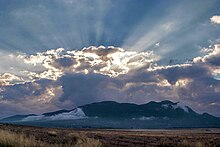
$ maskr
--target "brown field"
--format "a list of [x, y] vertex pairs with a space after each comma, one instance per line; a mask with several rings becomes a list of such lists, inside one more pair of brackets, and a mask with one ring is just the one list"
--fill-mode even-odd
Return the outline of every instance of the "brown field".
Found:
[[70, 146], [83, 147], [97, 147], [102, 146], [106, 147], [115, 146], [149, 146], [174, 147], [178, 146], [183, 147], [214, 147], [220, 146], [220, 129], [201, 129], [167, 130], [109, 130], [87, 129], [68, 129], [52, 128], [48, 128], [25, 126], [12, 125], [4, 124], [0, 124], [0, 147], [24, 147], [22, 146], [31, 147], [50, 147], [48, 146], [57, 147], [66, 147]]

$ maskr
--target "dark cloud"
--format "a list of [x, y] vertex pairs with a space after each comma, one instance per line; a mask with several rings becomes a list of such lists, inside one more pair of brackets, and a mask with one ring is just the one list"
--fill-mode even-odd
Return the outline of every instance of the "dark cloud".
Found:
[[179, 66], [171, 68], [163, 69], [158, 71], [158, 73], [164, 76], [164, 78], [168, 80], [170, 84], [175, 84], [175, 83], [178, 79], [185, 78], [195, 79], [204, 78], [204, 76], [211, 76], [209, 70], [201, 66], [197, 65], [192, 65], [190, 66]]
[[67, 74], [60, 78], [63, 90], [63, 94], [60, 99], [62, 101], [68, 100], [72, 102], [72, 104], [76, 105], [80, 105], [97, 101], [103, 100], [105, 98], [100, 97], [99, 94], [102, 90], [106, 90], [104, 88], [100, 87], [100, 84], [104, 82], [106, 83], [110, 80], [108, 76], [106, 76], [98, 74], [87, 74], [89, 75], [81, 74]]
[[63, 58], [56, 59], [55, 62], [56, 63], [58, 64], [54, 66], [58, 68], [62, 67], [66, 68], [71, 66], [77, 63], [76, 62], [74, 59], [73, 59], [69, 57], [61, 57]]
[[215, 66], [220, 66], [220, 55], [218, 56], [213, 58], [208, 61], [209, 63]]
[[29, 95], [35, 96], [39, 96], [45, 89], [47, 87], [50, 85], [52, 85], [52, 81], [50, 80], [43, 79], [35, 82], [29, 82], [22, 84], [18, 84], [5, 86], [3, 92], [2, 90], [0, 94], [4, 97], [3, 98], [8, 100], [11, 99], [17, 100], [21, 99], [25, 99], [26, 96], [31, 96]]

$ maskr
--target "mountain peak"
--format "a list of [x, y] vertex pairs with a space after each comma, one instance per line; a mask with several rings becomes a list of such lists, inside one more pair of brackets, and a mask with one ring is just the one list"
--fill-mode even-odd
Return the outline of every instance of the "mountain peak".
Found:
[[158, 103], [163, 104], [169, 104], [174, 105], [180, 102], [177, 102], [175, 103], [169, 100], [165, 100]]

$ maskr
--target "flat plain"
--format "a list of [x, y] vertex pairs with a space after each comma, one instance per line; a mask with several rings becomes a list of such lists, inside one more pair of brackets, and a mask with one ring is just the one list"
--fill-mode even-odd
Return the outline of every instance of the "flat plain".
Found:
[[27, 146], [64, 146], [90, 147], [102, 146], [106, 147], [119, 146], [131, 146], [129, 147], [138, 146], [147, 146], [174, 147], [178, 146], [183, 147], [220, 147], [220, 128], [187, 129], [151, 130], [127, 130], [119, 129], [115, 130], [107, 129], [76, 129], [54, 128], [48, 128], [40, 127], [26, 126], [6, 124], [0, 124], [0, 147]]

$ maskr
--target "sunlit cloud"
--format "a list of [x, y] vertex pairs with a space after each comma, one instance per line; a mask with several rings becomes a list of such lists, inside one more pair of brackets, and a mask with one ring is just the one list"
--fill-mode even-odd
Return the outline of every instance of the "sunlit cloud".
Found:
[[180, 87], [187, 87], [187, 85], [191, 82], [193, 81], [190, 79], [184, 78], [186, 79], [178, 79], [175, 84], [175, 86]]
[[199, 56], [194, 58], [193, 61], [196, 63], [202, 62], [203, 63], [208, 63], [212, 65], [216, 65], [219, 66], [220, 49], [220, 44], [215, 44], [214, 46], [210, 46], [210, 48], [202, 48], [204, 49], [200, 50], [206, 54], [203, 56]]
[[[160, 58], [152, 52], [146, 51], [147, 52], [126, 51], [121, 48], [111, 46], [107, 47], [101, 46], [98, 47], [92, 46], [79, 50], [75, 50], [69, 51], [62, 48], [48, 50], [44, 52], [40, 52], [35, 54], [29, 55], [24, 53], [10, 54], [3, 54], [8, 56], [5, 57], [11, 59], [6, 62], [12, 64], [7, 64], [9, 67], [6, 66], [5, 69], [0, 70], [2, 74], [1, 77], [1, 84], [7, 85], [19, 83], [24, 82], [29, 82], [41, 79], [45, 79], [56, 80], [62, 76], [69, 73], [80, 73], [87, 74], [94, 73], [106, 75], [110, 77], [116, 77], [123, 74], [142, 68], [142, 67], [149, 68], [153, 67]], [[4, 67], [5, 65], [1, 66]]]
[[5, 74], [0, 74], [0, 86], [2, 86], [11, 85], [11, 84], [23, 82], [23, 79], [19, 77], [9, 73], [3, 73]]
[[216, 24], [220, 24], [220, 16], [216, 15], [217, 16], [212, 16], [210, 19], [212, 23]]
[[149, 66], [159, 60], [159, 56], [154, 55], [153, 52], [142, 52], [138, 53], [134, 51], [125, 51], [124, 49], [111, 46], [107, 47], [102, 46], [98, 47], [90, 46], [92, 47], [84, 48], [80, 51], [72, 50], [74, 51], [65, 51], [61, 48], [54, 50], [49, 50], [45, 52], [39, 53], [35, 55], [24, 55], [19, 57], [23, 59], [26, 64], [31, 64], [34, 66], [41, 66], [45, 68], [44, 72], [36, 73], [31, 72], [29, 73], [27, 72], [28, 75], [33, 78], [43, 78], [55, 80], [60, 77], [66, 73], [82, 73], [86, 74], [91, 73], [97, 73], [110, 76], [111, 77], [115, 77], [119, 75], [128, 73], [129, 71], [134, 70], [140, 68], [144, 66]]

